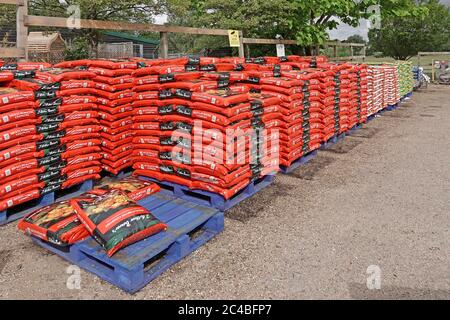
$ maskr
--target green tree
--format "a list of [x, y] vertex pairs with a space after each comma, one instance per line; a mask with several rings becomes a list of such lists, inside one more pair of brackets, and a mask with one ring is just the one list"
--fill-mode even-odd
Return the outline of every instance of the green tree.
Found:
[[382, 52], [387, 56], [402, 60], [406, 60], [416, 55], [420, 51], [441, 51], [445, 50], [450, 42], [450, 9], [436, 0], [429, 0], [425, 1], [419, 1], [415, 6], [427, 9], [427, 15], [419, 17], [407, 17], [389, 16], [383, 17], [381, 30], [370, 30], [369, 36], [371, 47], [376, 51]]
[[362, 36], [360, 35], [355, 34], [355, 35], [350, 36], [344, 41], [342, 42], [351, 43], [356, 43], [365, 44], [366, 42]]
[[213, 28], [230, 28], [243, 30], [245, 37], [274, 38], [277, 34], [286, 39], [296, 39], [299, 45], [306, 48], [322, 44], [328, 39], [328, 31], [337, 28], [339, 21], [357, 27], [361, 18], [370, 18], [374, 13], [370, 10], [373, 6], [379, 4], [384, 15], [388, 16], [392, 15], [405, 17], [419, 14], [410, 0], [278, 0], [264, 1], [258, 0], [167, 0], [170, 22], [176, 24]]
[[311, 46], [321, 44], [328, 39], [328, 31], [338, 28], [339, 20], [353, 27], [357, 27], [363, 18], [370, 18], [379, 13], [374, 9], [378, 8], [382, 16], [397, 16], [401, 17], [416, 16], [423, 14], [413, 4], [412, 0], [363, 0], [359, 1], [351, 0], [294, 0], [296, 7], [291, 24], [295, 32], [298, 43], [304, 46]]
[[[291, 12], [296, 8], [291, 0], [272, 0], [268, 1], [256, 0], [167, 0], [169, 24], [195, 27], [229, 29], [243, 30], [245, 37], [270, 38], [274, 38], [278, 35], [282, 35], [286, 39], [291, 39], [294, 35], [290, 26]], [[170, 47], [178, 49], [179, 52], [186, 51], [198, 51], [203, 48], [214, 48], [228, 46], [228, 41], [227, 37], [201, 36], [170, 35], [171, 44]], [[264, 54], [274, 46], [267, 46], [263, 48], [252, 46], [252, 52], [256, 55]]]

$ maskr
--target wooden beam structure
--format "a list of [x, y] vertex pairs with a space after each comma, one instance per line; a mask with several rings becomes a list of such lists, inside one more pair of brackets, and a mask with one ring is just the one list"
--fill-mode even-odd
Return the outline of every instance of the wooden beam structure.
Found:
[[22, 5], [24, 4], [24, 0], [0, 0], [0, 4], [15, 5]]
[[341, 57], [337, 57], [331, 58], [331, 60], [342, 61], [360, 60], [365, 60], [366, 58], [367, 57], [363, 55], [359, 55], [357, 56], [353, 56]]
[[160, 35], [160, 45], [159, 49], [160, 51], [159, 53], [161, 58], [166, 59], [168, 58], [169, 53], [169, 49], [168, 33], [166, 32], [161, 32]]
[[281, 44], [290, 45], [296, 45], [298, 41], [292, 40], [272, 39], [267, 39], [247, 38], [243, 38], [243, 43], [246, 44], [253, 44], [266, 45], [264, 44], [271, 45]]
[[[197, 28], [176, 26], [155, 24], [148, 24], [134, 23], [115, 21], [89, 20], [87, 19], [80, 19], [80, 27], [84, 29], [97, 29], [106, 30], [129, 31], [160, 32], [160, 53], [163, 58], [168, 56], [168, 33], [179, 33], [197, 35], [224, 36], [228, 36], [228, 30], [222, 29], [217, 29]], [[38, 27], [50, 27], [67, 28], [67, 19], [65, 18], [56, 17], [36, 16], [31, 15], [25, 17], [25, 26], [29, 27], [33, 26]], [[244, 47], [242, 31], [239, 31], [241, 42], [239, 49], [239, 56], [244, 58]]]
[[23, 58], [28, 61], [28, 28], [25, 24], [25, 18], [28, 13], [28, 0], [22, 0], [23, 3], [17, 6], [16, 19], [16, 35], [17, 39], [16, 43], [16, 47], [24, 52]]
[[[80, 27], [83, 29], [99, 29], [104, 30], [127, 31], [144, 31], [149, 32], [172, 33], [179, 33], [200, 35], [228, 36], [228, 30], [185, 27], [165, 25], [155, 24], [148, 24], [134, 23], [115, 21], [89, 20], [87, 19], [80, 19]], [[67, 28], [67, 18], [39, 16], [30, 15], [25, 18], [25, 24], [30, 27], [33, 26]]]
[[23, 49], [16, 48], [0, 47], [0, 58], [11, 58], [24, 57], [25, 55], [25, 53]]
[[418, 55], [421, 56], [425, 56], [442, 55], [450, 55], [450, 52], [419, 52]]
[[346, 43], [335, 41], [328, 41], [324, 43], [326, 44], [324, 45], [328, 46], [332, 46], [331, 47], [335, 46], [342, 47], [366, 47], [366, 45], [365, 44], [357, 43]]
[[[179, 33], [197, 35], [224, 36], [228, 36], [228, 30], [222, 29], [216, 29], [185, 27], [168, 25], [135, 23], [116, 21], [111, 21], [80, 19], [80, 28], [85, 29], [93, 29], [123, 31], [135, 31], [156, 32], [160, 34], [160, 56], [167, 59], [169, 48], [168, 33]], [[7, 4], [17, 5], [17, 45], [18, 49], [16, 53], [21, 52], [23, 57], [27, 58], [27, 45], [28, 27], [44, 27], [65, 28], [69, 27], [67, 18], [61, 17], [55, 17], [28, 15], [28, 9], [27, 0], [0, 0], [0, 3]], [[244, 38], [242, 31], [239, 31], [240, 46], [239, 49], [239, 56], [244, 58], [245, 54], [244, 45], [275, 45], [279, 44], [292, 45], [297, 45], [297, 40]], [[345, 43], [329, 41], [324, 45], [334, 47], [334, 58], [337, 58], [337, 47], [349, 47], [352, 52], [355, 46], [363, 49], [363, 53], [365, 58], [365, 44], [351, 43]], [[353, 53], [351, 58], [360, 58], [360, 56], [353, 57]], [[347, 59], [350, 57], [344, 57], [341, 59]], [[7, 52], [14, 52], [10, 50]]]

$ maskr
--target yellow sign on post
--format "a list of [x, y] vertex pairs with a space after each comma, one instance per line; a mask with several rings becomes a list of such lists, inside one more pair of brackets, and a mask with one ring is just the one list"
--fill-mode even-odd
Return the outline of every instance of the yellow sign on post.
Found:
[[228, 30], [229, 39], [230, 47], [240, 47], [240, 42], [239, 31], [237, 30]]

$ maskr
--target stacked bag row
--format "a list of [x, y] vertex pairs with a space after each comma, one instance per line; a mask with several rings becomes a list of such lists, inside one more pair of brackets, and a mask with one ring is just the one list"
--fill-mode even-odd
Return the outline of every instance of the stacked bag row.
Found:
[[116, 175], [123, 170], [133, 165], [132, 151], [133, 147], [132, 141], [133, 137], [132, 122], [133, 81], [132, 73], [137, 69], [137, 62], [130, 60], [77, 60], [79, 61], [66, 62], [56, 65], [60, 67], [83, 68], [96, 75], [93, 80], [96, 91], [98, 113], [101, 130], [101, 157], [102, 169], [108, 172]]
[[384, 71], [384, 96], [383, 103], [384, 107], [392, 106], [397, 104], [400, 100], [399, 84], [398, 67], [397, 65], [386, 64], [383, 65]]
[[380, 111], [384, 109], [384, 68], [377, 66], [372, 66], [372, 65], [368, 67], [368, 116], [373, 115]]
[[2, 66], [13, 74], [13, 79], [8, 81], [1, 97], [1, 135], [2, 187], [2, 203], [1, 210], [23, 203], [59, 189], [65, 189], [87, 180], [99, 178], [100, 169], [99, 154], [99, 135], [100, 129], [98, 125], [95, 96], [90, 95], [93, 84], [91, 80], [94, 75], [87, 72], [55, 69], [38, 68], [35, 72], [36, 65], [25, 71], [22, 64]]
[[278, 162], [263, 152], [268, 144], [267, 135], [261, 132], [266, 128], [264, 123], [277, 118], [278, 98], [250, 92], [251, 87], [243, 84], [249, 78], [246, 73], [237, 71], [221, 72], [212, 71], [207, 73], [202, 70], [232, 70], [235, 66], [226, 63], [220, 64], [209, 58], [193, 59], [170, 60], [169, 64], [159, 61], [138, 70], [134, 73], [134, 108], [133, 128], [135, 133], [134, 142], [135, 174], [152, 178], [161, 181], [168, 181], [187, 186], [191, 189], [197, 189], [217, 193], [228, 199], [247, 186], [250, 182], [278, 169]]

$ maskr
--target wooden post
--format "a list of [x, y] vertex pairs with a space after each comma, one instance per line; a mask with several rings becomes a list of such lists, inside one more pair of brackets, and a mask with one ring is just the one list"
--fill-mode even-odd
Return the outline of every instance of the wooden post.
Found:
[[241, 58], [245, 58], [244, 42], [243, 33], [242, 31], [239, 31], [239, 38], [240, 42], [239, 51], [239, 57]]
[[354, 58], [354, 51], [353, 46], [350, 46], [350, 53], [351, 59], [353, 62]]
[[337, 58], [338, 54], [337, 47], [337, 45], [335, 45], [334, 44], [333, 49], [334, 58]]
[[435, 60], [432, 60], [432, 83], [436, 82], [435, 81]]
[[160, 58], [167, 59], [168, 57], [168, 33], [166, 32], [160, 32]]
[[18, 49], [23, 50], [24, 54], [21, 60], [28, 60], [28, 47], [27, 43], [28, 37], [28, 28], [25, 24], [25, 18], [28, 14], [28, 0], [23, 0], [18, 3], [16, 17], [16, 30], [17, 36], [16, 45]]
[[249, 58], [251, 57], [251, 49], [249, 44], [245, 44], [246, 52], [246, 57]]

